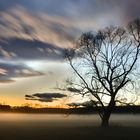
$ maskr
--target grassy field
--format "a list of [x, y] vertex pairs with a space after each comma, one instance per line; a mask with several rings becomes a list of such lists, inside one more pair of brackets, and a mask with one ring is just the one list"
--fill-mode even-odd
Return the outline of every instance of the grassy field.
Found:
[[92, 120], [85, 118], [81, 119], [80, 118], [78, 122], [78, 117], [72, 120], [70, 119], [69, 118], [63, 121], [63, 119], [56, 118], [56, 119], [52, 118], [46, 119], [48, 120], [32, 118], [33, 117], [32, 115], [29, 119], [25, 117], [21, 119], [22, 114], [21, 116], [16, 116], [14, 119], [8, 120], [8, 117], [4, 119], [0, 119], [0, 140], [92, 140], [90, 139], [97, 140], [104, 140], [102, 139], [109, 140], [139, 140], [140, 138], [140, 127], [139, 125], [135, 126], [123, 126], [119, 125], [115, 126], [111, 126], [110, 128], [100, 128], [98, 122], [95, 126], [95, 123], [92, 124]]

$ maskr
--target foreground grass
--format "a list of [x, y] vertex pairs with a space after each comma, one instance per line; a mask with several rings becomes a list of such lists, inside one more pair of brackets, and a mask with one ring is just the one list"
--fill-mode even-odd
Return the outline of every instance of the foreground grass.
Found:
[[1, 123], [0, 128], [0, 140], [92, 140], [90, 139], [97, 140], [139, 140], [140, 138], [140, 127], [128, 127], [116, 126], [112, 126], [109, 128], [101, 128], [97, 126], [82, 126], [62, 125], [61, 124], [57, 125], [45, 124], [43, 122], [33, 123], [24, 123], [26, 122], [18, 123], [11, 122], [7, 123]]

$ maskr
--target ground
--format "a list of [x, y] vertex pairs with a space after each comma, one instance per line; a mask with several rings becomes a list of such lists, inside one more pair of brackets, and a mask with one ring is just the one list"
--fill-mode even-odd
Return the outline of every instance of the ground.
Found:
[[[117, 124], [111, 124], [110, 128], [100, 128], [99, 123], [96, 117], [92, 119], [93, 116], [86, 117], [80, 116], [73, 116], [67, 117], [60, 115], [49, 115], [51, 116], [45, 115], [22, 115], [24, 114], [17, 115], [13, 115], [7, 114], [9, 115], [1, 115], [0, 118], [0, 140], [92, 140], [90, 139], [97, 140], [139, 140], [140, 138], [140, 132], [139, 115], [135, 116], [134, 117], [136, 122], [136, 117], [137, 119], [137, 123], [132, 122], [135, 125], [126, 125], [125, 127], [122, 122], [125, 122], [125, 116], [120, 117], [116, 120], [122, 123], [120, 124], [117, 121]], [[130, 119], [134, 116], [130, 115], [132, 116], [128, 117], [128, 121], [131, 122]], [[124, 120], [121, 122], [121, 121], [119, 120]]]

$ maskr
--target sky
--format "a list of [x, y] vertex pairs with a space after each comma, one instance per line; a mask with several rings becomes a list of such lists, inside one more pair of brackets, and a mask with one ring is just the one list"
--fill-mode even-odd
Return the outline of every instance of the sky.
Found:
[[[73, 76], [73, 73], [64, 56], [64, 48], [73, 48], [76, 41], [83, 32], [91, 31], [95, 31], [111, 25], [120, 26], [125, 26], [130, 21], [136, 18], [140, 18], [140, 0], [60, 0], [36, 0], [0, 0], [0, 103], [5, 104], [9, 104], [13, 106], [29, 104], [52, 106], [62, 106], [71, 101], [71, 97], [65, 92], [56, 90], [56, 86], [62, 86], [66, 78]], [[82, 100], [82, 98], [75, 98], [75, 100]]]

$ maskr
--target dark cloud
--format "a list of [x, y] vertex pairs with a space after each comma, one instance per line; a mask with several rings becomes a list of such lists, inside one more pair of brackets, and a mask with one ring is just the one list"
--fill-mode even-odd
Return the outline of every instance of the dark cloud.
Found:
[[0, 58], [7, 59], [20, 60], [18, 59], [35, 60], [43, 60], [41, 59], [50, 60], [62, 60], [64, 55], [63, 54], [64, 49], [62, 48], [60, 48], [48, 43], [44, 43], [40, 41], [36, 40], [27, 40], [15, 38], [11, 38], [13, 39], [8, 39], [4, 41], [0, 41]]
[[82, 106], [82, 103], [77, 103], [74, 102], [66, 104], [70, 107], [78, 107]]
[[81, 91], [81, 90], [75, 88], [69, 87], [68, 86], [67, 91], [78, 93], [82, 92]]
[[[94, 104], [95, 102], [90, 100], [91, 101], [79, 102], [81, 103], [76, 102], [68, 103], [67, 105], [71, 107], [94, 107], [96, 105]], [[97, 104], [98, 103], [96, 103], [96, 104]]]
[[10, 63], [12, 64], [8, 63], [0, 63], [0, 83], [5, 83], [14, 82], [14, 78], [28, 77], [37, 76], [43, 75], [43, 73], [36, 71], [23, 64], [14, 64]]
[[43, 102], [53, 102], [55, 100], [60, 99], [66, 97], [66, 95], [65, 94], [57, 93], [34, 93], [36, 94], [29, 95], [25, 95], [25, 99], [27, 100], [31, 100]]

